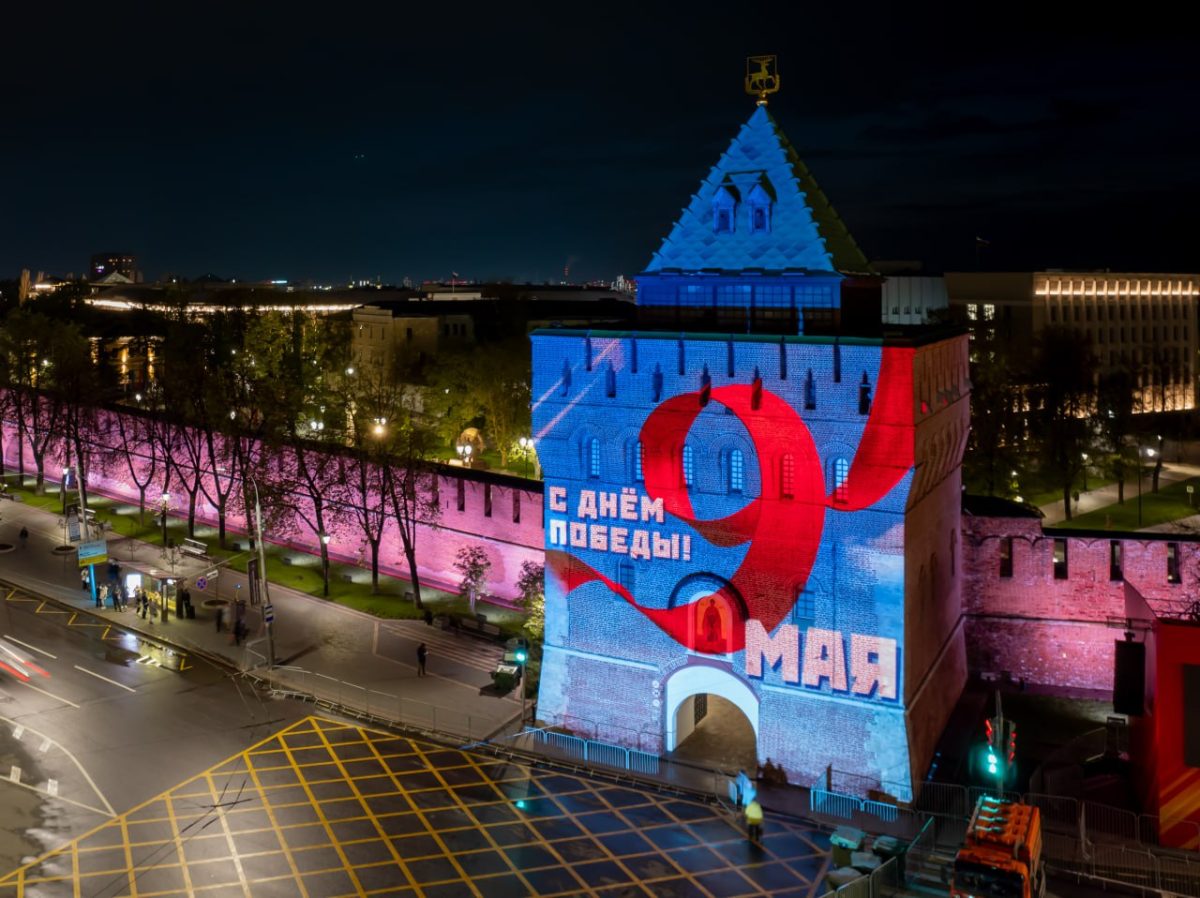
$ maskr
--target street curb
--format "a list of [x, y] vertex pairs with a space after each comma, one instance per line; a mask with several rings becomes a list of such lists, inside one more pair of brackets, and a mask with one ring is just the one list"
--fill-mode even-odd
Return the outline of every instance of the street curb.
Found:
[[0, 585], [35, 595], [41, 600], [71, 613], [84, 615], [106, 625], [133, 635], [143, 640], [171, 650], [201, 659], [215, 667], [235, 673], [240, 671], [236, 663], [225, 657], [180, 641], [174, 641], [151, 634], [122, 623], [111, 618], [95, 614], [93, 609], [77, 607], [61, 599], [42, 594], [9, 580], [0, 579]]

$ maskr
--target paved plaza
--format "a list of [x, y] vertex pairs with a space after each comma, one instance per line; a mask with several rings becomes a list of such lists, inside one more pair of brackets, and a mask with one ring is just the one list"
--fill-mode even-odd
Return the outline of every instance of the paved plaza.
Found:
[[522, 764], [309, 716], [0, 879], [0, 898], [204, 896], [208, 898], [399, 896], [507, 898], [511, 896], [809, 896], [822, 894], [821, 881], [829, 863], [827, 838], [800, 825], [769, 819], [761, 848], [748, 844], [736, 818], [714, 805]]

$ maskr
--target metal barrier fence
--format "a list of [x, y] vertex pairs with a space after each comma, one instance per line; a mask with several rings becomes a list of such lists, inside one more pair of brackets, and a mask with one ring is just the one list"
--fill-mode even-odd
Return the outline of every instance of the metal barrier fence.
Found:
[[244, 671], [245, 675], [256, 679], [277, 693], [315, 702], [351, 716], [385, 721], [413, 729], [450, 736], [456, 739], [482, 740], [491, 736], [505, 722], [492, 717], [482, 717], [395, 695], [297, 667], [276, 667], [269, 670], [261, 669]]
[[826, 892], [821, 898], [881, 898], [893, 895], [901, 885], [898, 864], [895, 859], [890, 859], [875, 870], [834, 890]]

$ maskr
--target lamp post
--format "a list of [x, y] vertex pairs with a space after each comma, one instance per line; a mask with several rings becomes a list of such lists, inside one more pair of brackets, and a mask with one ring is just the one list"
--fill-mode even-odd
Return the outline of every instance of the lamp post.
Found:
[[320, 537], [322, 548], [323, 584], [323, 596], [328, 598], [329, 594], [329, 569], [328, 546], [331, 538], [330, 534], [321, 532]]
[[1153, 459], [1157, 453], [1155, 449], [1147, 447], [1138, 446], [1138, 527], [1141, 528], [1143, 520], [1142, 511], [1142, 496], [1143, 456]]
[[526, 671], [528, 656], [528, 649], [523, 639], [517, 648], [515, 654], [515, 659], [519, 665], [521, 674], [519, 687], [521, 692], [521, 726], [524, 727], [525, 723], [526, 691]]
[[1083, 465], [1082, 464], [1083, 487], [1085, 494], [1088, 490], [1087, 481], [1087, 466], [1089, 458], [1088, 453], [1084, 452], [1081, 454]]
[[256, 481], [251, 475], [249, 479], [253, 487], [255, 499], [255, 524], [259, 563], [257, 574], [260, 585], [260, 593], [263, 603], [264, 620], [267, 640], [267, 666], [270, 670], [274, 667], [275, 659], [273, 629], [273, 610], [268, 591], [268, 580], [265, 559], [264, 535], [262, 530], [261, 513], [261, 505]]
[[168, 547], [167, 520], [167, 513], [169, 508], [170, 496], [169, 492], [163, 492], [159, 501], [162, 532], [162, 542], [164, 553]]
[[456, 445], [456, 451], [462, 461], [464, 467], [470, 467], [473, 447], [469, 442]]
[[529, 456], [533, 447], [533, 440], [525, 435], [519, 438], [518, 442], [523, 454], [525, 465], [525, 476], [527, 480], [529, 476]]
[[62, 502], [62, 512], [64, 516], [66, 515], [67, 505], [66, 499], [70, 469], [69, 467], [63, 467], [62, 472], [62, 478], [60, 484], [60, 494]]

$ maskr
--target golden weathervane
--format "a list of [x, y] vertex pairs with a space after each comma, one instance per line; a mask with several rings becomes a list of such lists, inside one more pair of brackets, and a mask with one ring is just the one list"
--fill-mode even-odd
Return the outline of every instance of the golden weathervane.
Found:
[[776, 55], [747, 56], [746, 63], [745, 90], [747, 94], [757, 97], [757, 105], [767, 105], [767, 95], [780, 91], [780, 78], [777, 59]]

